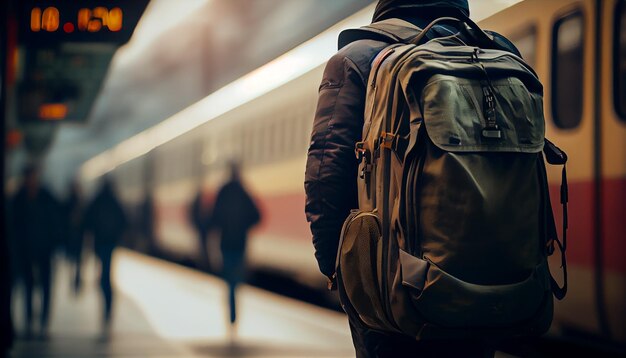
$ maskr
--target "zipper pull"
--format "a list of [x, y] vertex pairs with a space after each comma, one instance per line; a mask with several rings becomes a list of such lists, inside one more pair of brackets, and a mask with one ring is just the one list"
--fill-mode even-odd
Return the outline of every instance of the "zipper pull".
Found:
[[496, 121], [495, 97], [492, 90], [490, 86], [482, 86], [483, 91], [484, 105], [484, 114], [487, 122], [485, 127], [482, 131], [482, 137], [489, 139], [500, 139], [502, 135], [501, 131], [498, 127]]

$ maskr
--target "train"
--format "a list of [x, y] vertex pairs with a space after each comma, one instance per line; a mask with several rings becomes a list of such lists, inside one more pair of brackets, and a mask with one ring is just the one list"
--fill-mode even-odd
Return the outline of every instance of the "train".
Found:
[[[249, 266], [279, 272], [312, 287], [325, 287], [325, 280], [319, 272], [314, 258], [310, 232], [304, 214], [304, 170], [318, 88], [325, 62], [336, 49], [336, 38], [341, 29], [369, 23], [373, 7], [369, 6], [273, 61], [215, 92], [169, 118], [87, 161], [80, 169], [83, 186], [94, 188], [105, 173], [115, 178], [121, 198], [129, 211], [137, 211], [148, 192], [152, 194], [155, 207], [155, 245], [173, 260], [200, 260], [199, 244], [187, 214], [192, 199], [201, 187], [208, 202], [226, 178], [228, 161], [237, 160], [243, 167], [243, 181], [261, 208], [263, 221], [251, 234], [248, 252]], [[564, 300], [556, 302], [552, 332], [590, 336], [620, 344], [626, 343], [626, 134], [626, 0], [525, 0], [503, 8], [497, 1], [480, 1], [480, 26], [501, 33], [513, 41], [544, 84], [544, 109], [546, 121], [546, 136], [568, 154], [569, 210], [567, 257], [569, 276], [569, 292]], [[562, 208], [559, 202], [560, 168], [550, 168], [548, 173], [554, 212], [560, 228]], [[559, 277], [560, 256], [557, 252], [550, 261], [553, 273]]]

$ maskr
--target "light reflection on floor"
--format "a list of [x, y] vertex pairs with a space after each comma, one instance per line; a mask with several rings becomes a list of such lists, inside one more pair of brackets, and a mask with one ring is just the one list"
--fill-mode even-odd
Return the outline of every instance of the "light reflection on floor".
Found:
[[[226, 323], [225, 286], [220, 279], [121, 249], [115, 253], [113, 278], [117, 293], [112, 330], [109, 340], [104, 340], [100, 330], [100, 297], [97, 278], [98, 268], [93, 258], [84, 265], [84, 284], [80, 296], [74, 297], [69, 282], [69, 266], [62, 260], [57, 261], [52, 314], [48, 340], [18, 339], [10, 357], [236, 357], [353, 357], [354, 353], [345, 316], [243, 285], [239, 291], [239, 321], [232, 340]], [[16, 290], [14, 301], [14, 315], [18, 332], [23, 331], [23, 311], [21, 290]]]

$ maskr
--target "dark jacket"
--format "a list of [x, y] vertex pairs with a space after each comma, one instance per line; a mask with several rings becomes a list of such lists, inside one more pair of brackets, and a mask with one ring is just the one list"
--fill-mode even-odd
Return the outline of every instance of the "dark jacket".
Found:
[[213, 212], [212, 223], [214, 228], [219, 230], [221, 234], [221, 238], [220, 245], [222, 252], [235, 252], [243, 254], [245, 250], [247, 235], [248, 230], [260, 221], [260, 214], [256, 205], [239, 180], [231, 180], [222, 187], [218, 193], [216, 199]]
[[[327, 276], [332, 276], [335, 270], [335, 259], [342, 225], [350, 210], [357, 207], [357, 162], [354, 152], [355, 143], [361, 139], [364, 120], [364, 111], [366, 84], [374, 57], [390, 43], [384, 41], [369, 39], [362, 39], [350, 43], [341, 49], [327, 63], [319, 90], [319, 97], [314, 120], [306, 167], [305, 180], [306, 202], [305, 211], [312, 233], [316, 256], [321, 272]], [[422, 6], [429, 1], [422, 1], [413, 11], [405, 8], [399, 12], [391, 6], [384, 7], [385, 12], [381, 15], [378, 8], [374, 16], [375, 20], [382, 20], [393, 14], [423, 29], [433, 19], [446, 15], [458, 15], [459, 8], [442, 8], [426, 9]], [[434, 27], [427, 37], [448, 36], [453, 29], [448, 25]], [[519, 53], [511, 43], [499, 34], [491, 32], [498, 44], [519, 55]], [[405, 5], [411, 1], [398, 1]], [[464, 1], [452, 1], [462, 5]]]
[[17, 193], [12, 202], [11, 222], [13, 235], [15, 240], [15, 247], [21, 259], [27, 262], [38, 259], [49, 257], [61, 240], [62, 229], [61, 220], [61, 205], [51, 192], [44, 187], [39, 187], [33, 197], [29, 197], [27, 187], [22, 187]]
[[94, 247], [97, 255], [107, 254], [118, 244], [126, 230], [128, 225], [128, 220], [124, 211], [112, 188], [109, 184], [105, 184], [101, 190], [96, 196], [86, 210], [83, 225], [84, 230], [92, 233], [94, 237]]

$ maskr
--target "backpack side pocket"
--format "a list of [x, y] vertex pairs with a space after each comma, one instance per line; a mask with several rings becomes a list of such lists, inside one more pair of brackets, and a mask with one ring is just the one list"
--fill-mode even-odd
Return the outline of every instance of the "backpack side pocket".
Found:
[[337, 258], [338, 283], [342, 305], [350, 307], [367, 326], [378, 329], [389, 330], [382, 303], [378, 273], [382, 255], [382, 240], [381, 223], [375, 211], [358, 212], [354, 211], [345, 221], [340, 240]]

